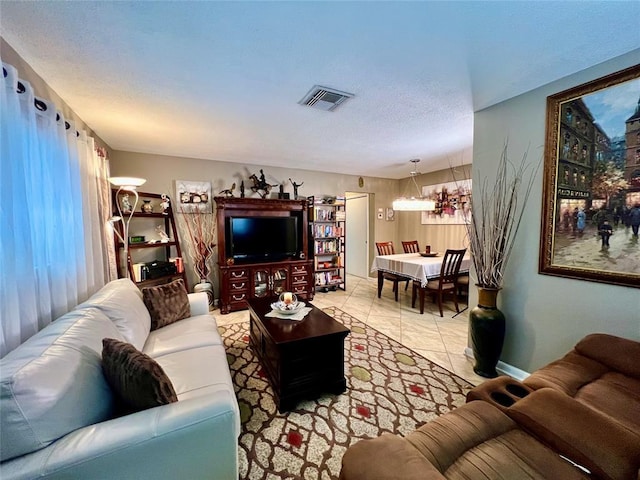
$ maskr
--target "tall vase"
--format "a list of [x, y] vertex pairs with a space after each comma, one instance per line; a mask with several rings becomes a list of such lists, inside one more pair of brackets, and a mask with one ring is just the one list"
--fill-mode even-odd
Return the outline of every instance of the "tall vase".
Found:
[[478, 287], [479, 298], [477, 306], [472, 309], [469, 315], [471, 341], [475, 360], [474, 372], [482, 377], [493, 378], [497, 376], [496, 366], [502, 351], [505, 333], [505, 315], [495, 306], [499, 289]]
[[213, 287], [211, 283], [206, 279], [201, 279], [200, 283], [196, 284], [194, 287], [194, 292], [206, 292], [208, 299], [209, 310], [212, 310], [214, 306], [214, 296]]

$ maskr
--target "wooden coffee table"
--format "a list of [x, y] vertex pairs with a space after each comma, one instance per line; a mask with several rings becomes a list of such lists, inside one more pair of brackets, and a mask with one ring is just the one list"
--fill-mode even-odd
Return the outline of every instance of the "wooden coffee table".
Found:
[[346, 380], [344, 374], [344, 341], [350, 330], [319, 309], [307, 302], [312, 309], [301, 322], [264, 316], [271, 311], [270, 304], [278, 299], [274, 298], [248, 299], [250, 318], [250, 346], [257, 355], [275, 394], [276, 404], [280, 412], [292, 410], [300, 399], [315, 398], [325, 392], [337, 394], [346, 391]]

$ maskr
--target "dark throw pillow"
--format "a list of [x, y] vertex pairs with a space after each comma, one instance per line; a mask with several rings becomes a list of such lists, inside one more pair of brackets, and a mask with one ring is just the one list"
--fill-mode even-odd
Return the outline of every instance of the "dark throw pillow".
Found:
[[151, 320], [151, 330], [155, 330], [162, 327], [191, 316], [188, 297], [183, 279], [179, 279], [170, 283], [151, 287], [142, 288], [143, 300], [150, 314]]
[[159, 364], [152, 358], [138, 350], [131, 344], [110, 338], [103, 338], [102, 367], [108, 383], [125, 408], [126, 412], [137, 411], [178, 401], [173, 385]]

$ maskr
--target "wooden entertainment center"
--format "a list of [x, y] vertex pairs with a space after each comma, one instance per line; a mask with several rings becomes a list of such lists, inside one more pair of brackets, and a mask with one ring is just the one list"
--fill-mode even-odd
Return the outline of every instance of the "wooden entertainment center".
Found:
[[[217, 212], [218, 260], [220, 293], [219, 306], [222, 314], [248, 308], [247, 299], [273, 297], [284, 291], [291, 291], [303, 300], [312, 300], [314, 295], [314, 280], [313, 257], [309, 242], [308, 200], [292, 200], [222, 197], [216, 197]], [[272, 260], [265, 256], [265, 261], [250, 260], [245, 262], [237, 259], [231, 254], [232, 247], [229, 243], [229, 231], [230, 219], [236, 217], [262, 218], [287, 217], [296, 217], [298, 251], [284, 259]], [[255, 238], [255, 242], [260, 242], [265, 239]]]

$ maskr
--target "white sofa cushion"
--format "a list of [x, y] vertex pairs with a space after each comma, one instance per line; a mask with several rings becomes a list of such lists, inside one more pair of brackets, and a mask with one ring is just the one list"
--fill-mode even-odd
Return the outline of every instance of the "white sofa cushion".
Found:
[[213, 316], [206, 314], [186, 318], [157, 330], [151, 331], [149, 335], [142, 351], [151, 357], [156, 358], [171, 353], [201, 346], [222, 345], [222, 340], [217, 329], [217, 325]]
[[[167, 354], [156, 359], [173, 384], [179, 402], [203, 396], [209, 397], [220, 391], [228, 392], [231, 398], [235, 399], [235, 393], [229, 370], [225, 349], [223, 345], [215, 345], [211, 346], [205, 346]], [[237, 402], [233, 401], [232, 407], [236, 417], [235, 432], [236, 437], [240, 432], [240, 415]]]
[[113, 322], [100, 311], [91, 307], [67, 313], [39, 332], [0, 360], [0, 409], [1, 413], [0, 460], [2, 461], [43, 448], [64, 435], [81, 427], [102, 421], [112, 416], [114, 407], [113, 395], [103, 375], [101, 363], [102, 339], [106, 337], [124, 339]]
[[97, 308], [110, 318], [127, 342], [135, 346], [138, 350], [142, 350], [150, 330], [151, 322], [150, 315], [143, 301], [141, 292], [130, 279], [120, 279], [108, 283], [85, 302], [77, 306], [74, 310], [80, 310], [86, 308]]

